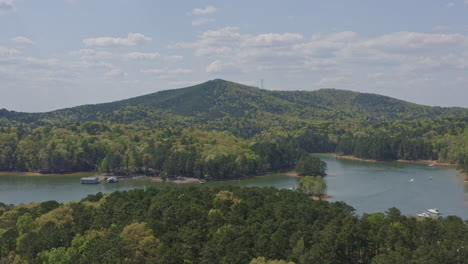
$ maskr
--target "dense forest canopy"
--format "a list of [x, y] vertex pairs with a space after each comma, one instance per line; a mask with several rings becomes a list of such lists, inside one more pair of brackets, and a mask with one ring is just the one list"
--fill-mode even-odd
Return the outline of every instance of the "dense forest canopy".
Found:
[[460, 164], [461, 169], [467, 171], [468, 161], [468, 109], [422, 106], [383, 96], [330, 89], [309, 92], [305, 91], [269, 91], [221, 80], [215, 80], [187, 88], [164, 91], [111, 103], [82, 106], [45, 113], [19, 113], [0, 109], [0, 171], [36, 171], [46, 173], [60, 173], [80, 171], [94, 171], [128, 173], [144, 173], [152, 175], [177, 175], [211, 179], [242, 177], [294, 167], [303, 154], [315, 152], [334, 152], [366, 159], [387, 160], [403, 159], [407, 160], [428, 159]]
[[[468, 114], [468, 109], [433, 107], [414, 104], [384, 96], [332, 89], [324, 89], [316, 91], [270, 91], [218, 79], [190, 87], [159, 92], [116, 102], [92, 105], [86, 105], [43, 113], [23, 113], [11, 111], [4, 109], [0, 110], [0, 126], [15, 125], [44, 126], [42, 125], [63, 126], [78, 122], [95, 121], [141, 125], [157, 128], [162, 126], [173, 125], [189, 126], [198, 125], [204, 126], [211, 123], [218, 127], [224, 120], [224, 124], [229, 126], [232, 120], [253, 127], [264, 128], [274, 126], [275, 122], [287, 125], [321, 121], [371, 121], [414, 120]], [[255, 121], [258, 125], [252, 126], [251, 121]]]
[[353, 214], [353, 208], [341, 202], [330, 203], [323, 201], [314, 201], [301, 192], [271, 188], [227, 188], [171, 188], [162, 190], [152, 189], [91, 195], [80, 202], [70, 202], [62, 204], [52, 201], [11, 207], [3, 205], [0, 209], [0, 263], [178, 263], [354, 263], [465, 263], [468, 252], [468, 224], [455, 216], [419, 219], [402, 215], [397, 208], [391, 208], [385, 213], [376, 213], [357, 216]]

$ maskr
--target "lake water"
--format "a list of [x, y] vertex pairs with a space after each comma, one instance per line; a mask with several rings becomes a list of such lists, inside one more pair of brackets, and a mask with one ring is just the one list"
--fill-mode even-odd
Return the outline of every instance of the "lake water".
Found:
[[[391, 207], [397, 207], [405, 214], [410, 214], [414, 215], [430, 208], [439, 208], [443, 215], [456, 215], [468, 220], [468, 184], [462, 182], [454, 167], [437, 166], [431, 167], [421, 164], [390, 162], [368, 162], [335, 158], [328, 155], [319, 155], [328, 165], [328, 176], [325, 178], [328, 186], [328, 192], [332, 197], [329, 201], [343, 201], [355, 208], [358, 214], [377, 212], [383, 212]], [[103, 183], [95, 185], [85, 185], [79, 184], [79, 179], [93, 174], [39, 176], [26, 176], [22, 174], [7, 174], [3, 173], [0, 177], [0, 202], [16, 204], [52, 200], [63, 202], [74, 200], [80, 200], [89, 194], [100, 192], [106, 193], [118, 190], [128, 190], [152, 186], [160, 188], [183, 188], [189, 186], [198, 186], [202, 187], [231, 185], [244, 187], [253, 186], [271, 186], [279, 188], [297, 188], [297, 178], [274, 174], [264, 175], [249, 179], [217, 182], [211, 182], [204, 184], [179, 184], [149, 181], [144, 179], [124, 180], [116, 184]]]

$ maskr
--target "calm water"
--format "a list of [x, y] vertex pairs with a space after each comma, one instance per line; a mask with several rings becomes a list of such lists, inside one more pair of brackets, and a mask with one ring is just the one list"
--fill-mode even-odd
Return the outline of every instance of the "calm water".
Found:
[[[468, 185], [461, 182], [454, 168], [441, 166], [429, 167], [427, 165], [391, 162], [392, 163], [373, 163], [335, 158], [330, 156], [320, 156], [328, 165], [328, 175], [326, 179], [328, 186], [328, 193], [334, 197], [329, 201], [344, 201], [355, 208], [358, 214], [365, 213], [382, 212], [391, 207], [397, 207], [405, 214], [416, 214], [424, 211], [429, 208], [439, 208], [444, 215], [456, 215], [468, 220]], [[39, 176], [41, 177], [7, 174], [2, 174], [0, 178], [0, 202], [8, 204], [14, 204], [55, 200], [62, 202], [73, 200], [80, 200], [89, 194], [100, 192], [110, 192], [118, 190], [127, 190], [152, 186], [160, 188], [170, 187], [183, 188], [190, 184], [177, 185], [172, 183], [153, 182], [141, 179], [121, 181], [115, 184], [80, 185], [78, 179], [91, 174]], [[270, 174], [250, 179], [219, 182], [212, 182], [201, 185], [197, 184], [189, 186], [218, 186], [230, 185], [246, 187], [251, 186], [273, 186], [279, 188], [295, 188], [297, 184], [297, 178], [284, 176], [276, 174]]]

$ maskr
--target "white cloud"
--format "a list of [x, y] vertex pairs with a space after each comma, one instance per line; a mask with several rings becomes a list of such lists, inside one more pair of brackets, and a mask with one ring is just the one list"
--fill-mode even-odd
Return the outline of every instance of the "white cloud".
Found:
[[103, 58], [112, 56], [112, 53], [105, 51], [99, 51], [92, 49], [79, 49], [81, 50], [71, 51], [69, 54], [73, 56], [77, 56], [84, 59], [92, 59]]
[[162, 56], [157, 52], [149, 53], [137, 52], [133, 52], [125, 55], [125, 58], [135, 60], [153, 60], [158, 59]]
[[15, 10], [14, 1], [12, 0], [0, 0], [0, 12], [6, 12], [13, 11]]
[[198, 18], [194, 20], [193, 20], [191, 24], [193, 25], [191, 26], [199, 26], [205, 24], [214, 22], [215, 20], [211, 18]]
[[186, 74], [194, 72], [190, 69], [188, 69], [180, 68], [171, 70], [166, 68], [164, 69], [144, 69], [140, 71], [143, 73], [149, 73], [162, 74], [169, 75]]
[[304, 38], [303, 36], [299, 34], [289, 33], [281, 34], [269, 33], [267, 34], [262, 34], [245, 38], [242, 44], [242, 45], [247, 46], [268, 46], [283, 45], [287, 45], [292, 43], [296, 43], [303, 40]]
[[436, 45], [459, 44], [468, 44], [468, 38], [466, 35], [458, 34], [434, 34], [411, 32], [396, 32], [372, 39], [366, 40], [356, 44], [369, 48], [374, 48], [390, 50], [398, 50], [419, 49], [427, 47], [432, 47]]
[[232, 48], [228, 47], [201, 47], [197, 49], [195, 53], [196, 56], [229, 56], [232, 52]]
[[33, 45], [34, 43], [33, 41], [25, 37], [21, 36], [17, 36], [17, 37], [11, 39], [11, 41], [17, 43], [17, 44], [26, 45]]
[[240, 29], [237, 27], [227, 27], [217, 30], [209, 30], [202, 33], [201, 37], [200, 37], [202, 41], [207, 42], [207, 44], [212, 43], [210, 42], [227, 41], [236, 40], [240, 39], [241, 35], [241, 34], [237, 32]]
[[446, 4], [446, 7], [451, 8], [455, 6], [455, 3], [451, 2], [450, 2]]
[[192, 10], [191, 14], [196, 15], [207, 15], [215, 13], [218, 9], [216, 7], [209, 5], [211, 6], [207, 6], [204, 8], [196, 8]]
[[132, 52], [124, 55], [123, 57], [127, 59], [134, 60], [157, 60], [161, 59], [168, 62], [178, 62], [183, 60], [183, 56], [178, 55], [164, 56], [157, 52], [146, 53], [144, 52]]
[[225, 63], [219, 60], [215, 60], [206, 67], [206, 72], [211, 73], [229, 73], [238, 72], [241, 70], [235, 64], [231, 63]]
[[[347, 70], [357, 67], [361, 68], [368, 67], [371, 71], [376, 67], [385, 67], [391, 71], [408, 72], [426, 70], [433, 70], [437, 68], [453, 68], [462, 69], [468, 66], [468, 61], [460, 56], [450, 55], [466, 51], [468, 47], [468, 35], [458, 34], [434, 34], [414, 32], [397, 32], [369, 38], [359, 37], [357, 33], [348, 31], [316, 35], [309, 37], [294, 33], [268, 33], [253, 35], [240, 33], [238, 27], [227, 27], [216, 30], [209, 30], [202, 32], [194, 42], [176, 44], [174, 47], [179, 48], [193, 49], [194, 55], [208, 57], [213, 61], [204, 69], [208, 72], [235, 72], [241, 69], [245, 71], [272, 71], [277, 70], [291, 73], [306, 72], [338, 73], [341, 68]], [[330, 80], [324, 79], [322, 83]]]
[[123, 46], [134, 46], [149, 42], [152, 39], [140, 33], [129, 33], [127, 37], [127, 38], [100, 37], [96, 38], [92, 38], [84, 39], [83, 42], [85, 46], [106, 47], [111, 47], [116, 46], [114, 47]]
[[8, 48], [0, 46], [0, 57], [7, 57], [15, 55], [21, 53], [16, 49], [12, 48]]

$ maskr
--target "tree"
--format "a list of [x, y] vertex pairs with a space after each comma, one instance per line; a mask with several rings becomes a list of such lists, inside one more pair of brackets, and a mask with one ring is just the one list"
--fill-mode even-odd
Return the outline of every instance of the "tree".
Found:
[[324, 196], [327, 188], [326, 182], [324, 180], [321, 176], [314, 177], [312, 176], [305, 176], [299, 180], [299, 190], [300, 190], [305, 193], [312, 196], [317, 196], [320, 198]]
[[302, 156], [301, 157], [296, 166], [296, 172], [301, 176], [325, 176], [326, 174], [327, 164], [323, 161], [316, 157], [311, 154], [306, 154]]
[[152, 230], [147, 227], [146, 223], [134, 223], [126, 226], [122, 231], [121, 236], [124, 241], [124, 247], [128, 249], [129, 255], [126, 259], [126, 262], [131, 263], [144, 263], [150, 260], [155, 260], [158, 255], [160, 242], [154, 235]]

